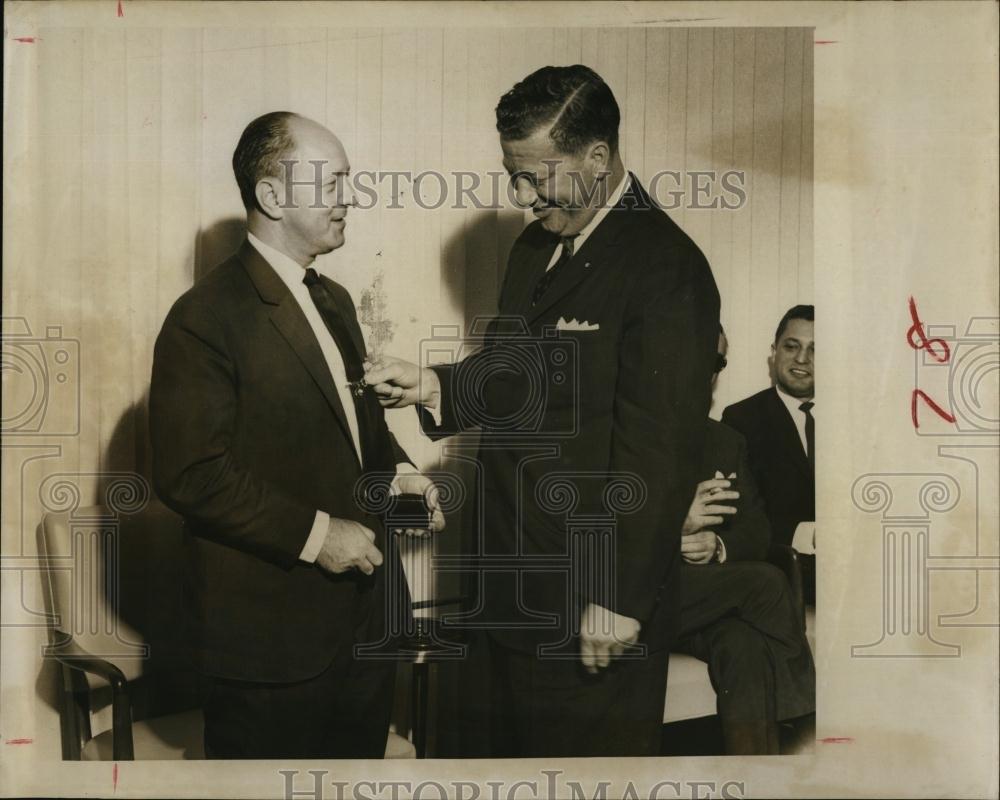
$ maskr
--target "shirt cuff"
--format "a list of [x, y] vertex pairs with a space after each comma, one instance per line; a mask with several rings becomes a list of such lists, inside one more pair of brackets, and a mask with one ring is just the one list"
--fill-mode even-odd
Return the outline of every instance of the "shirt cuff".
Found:
[[791, 545], [796, 551], [802, 554], [815, 554], [816, 549], [815, 538], [815, 521], [803, 521], [798, 524], [793, 534]]
[[717, 562], [720, 564], [725, 563], [727, 556], [725, 544], [722, 538], [717, 536], [718, 547], [717, 552]]
[[327, 534], [330, 520], [330, 515], [323, 511], [317, 510], [313, 525], [299, 558], [301, 561], [314, 564], [321, 550]]

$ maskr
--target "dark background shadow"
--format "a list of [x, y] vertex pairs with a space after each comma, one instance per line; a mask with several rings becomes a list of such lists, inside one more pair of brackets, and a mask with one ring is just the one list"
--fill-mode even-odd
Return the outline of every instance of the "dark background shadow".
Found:
[[444, 295], [450, 304], [464, 310], [467, 331], [473, 319], [496, 316], [500, 288], [512, 245], [523, 229], [524, 223], [522, 211], [483, 209], [474, 212], [463, 227], [446, 241], [442, 249], [442, 267], [441, 272]]
[[[428, 726], [428, 755], [440, 758], [465, 758], [488, 757], [492, 754], [491, 721], [494, 712], [490, 653], [486, 634], [481, 631], [466, 631], [463, 640], [468, 649], [466, 659], [437, 663], [432, 670]], [[522, 212], [484, 209], [471, 215], [463, 229], [454, 234], [445, 242], [442, 252], [443, 293], [451, 304], [464, 310], [465, 337], [474, 323], [480, 323], [497, 315], [500, 289], [511, 247], [524, 228]], [[456, 476], [466, 489], [466, 499], [462, 508], [449, 517], [446, 533], [437, 539], [436, 553], [450, 555], [475, 553], [478, 547], [477, 481], [474, 466], [464, 459], [475, 458], [479, 435], [475, 430], [448, 438], [440, 469]], [[475, 606], [478, 593], [476, 575], [450, 575], [439, 581], [439, 596], [451, 596], [458, 592], [466, 610]], [[444, 612], [453, 613], [458, 609], [450, 605]], [[462, 457], [448, 457], [448, 449]]]
[[197, 234], [194, 245], [194, 277], [196, 283], [218, 265], [236, 252], [246, 237], [246, 220], [241, 216], [219, 220]]

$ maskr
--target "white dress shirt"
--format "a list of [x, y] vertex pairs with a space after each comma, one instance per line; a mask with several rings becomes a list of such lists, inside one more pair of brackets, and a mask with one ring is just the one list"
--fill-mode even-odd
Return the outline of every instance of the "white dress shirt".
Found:
[[[311, 297], [308, 287], [303, 283], [306, 269], [288, 256], [263, 242], [252, 233], [248, 233], [248, 240], [275, 271], [288, 288], [301, 309], [319, 344], [346, 416], [353, 446], [360, 462], [360, 441], [356, 411], [342, 355], [332, 335], [323, 320]], [[299, 559], [313, 564], [321, 549], [328, 530], [330, 515], [322, 510], [317, 510], [312, 528]]]
[[[606, 203], [599, 207], [597, 212], [588, 224], [574, 237], [573, 252], [579, 252], [585, 241], [610, 212], [619, 203], [629, 184], [629, 174], [627, 169], [619, 183], [611, 193]], [[564, 250], [561, 242], [557, 247], [545, 271], [547, 271], [555, 265]]]
[[[800, 409], [800, 405], [804, 402], [814, 402], [814, 398], [800, 398], [794, 397], [786, 393], [776, 386], [775, 389], [779, 397], [786, 406], [793, 421], [796, 427], [804, 452], [808, 454], [808, 450], [806, 432], [806, 417], [805, 412]], [[815, 419], [815, 404], [811, 411]]]

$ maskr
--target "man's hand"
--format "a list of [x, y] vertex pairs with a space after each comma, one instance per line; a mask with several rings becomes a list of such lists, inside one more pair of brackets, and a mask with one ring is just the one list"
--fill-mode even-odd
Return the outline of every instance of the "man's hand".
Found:
[[356, 568], [370, 576], [383, 562], [382, 553], [374, 546], [375, 534], [371, 530], [356, 521], [331, 517], [323, 545], [316, 559], [316, 564], [326, 571], [337, 574]]
[[723, 478], [721, 473], [717, 471], [715, 478], [700, 482], [697, 487], [695, 495], [682, 528], [682, 535], [687, 536], [722, 523], [725, 516], [737, 514], [737, 509], [733, 506], [719, 504], [725, 501], [739, 499], [739, 492], [730, 489], [731, 479], [737, 476], [732, 472], [728, 478]]
[[[431, 533], [443, 530], [445, 526], [445, 519], [440, 507], [439, 491], [431, 479], [419, 473], [398, 473], [394, 479], [392, 485], [392, 494], [420, 494], [424, 496], [427, 506], [431, 513], [429, 528], [409, 528], [401, 530], [405, 535], [426, 537], [431, 535]], [[395, 529], [398, 533], [401, 529]]]
[[681, 542], [681, 555], [685, 562], [693, 564], [705, 564], [710, 563], [715, 555], [718, 544], [718, 536], [710, 530], [704, 530], [683, 536]]
[[612, 657], [622, 654], [626, 647], [637, 643], [641, 626], [637, 620], [618, 614], [591, 602], [585, 610], [581, 622], [580, 638], [581, 644], [581, 660], [586, 670], [593, 675], [599, 670], [608, 666]]
[[398, 408], [417, 404], [436, 409], [440, 394], [440, 383], [434, 370], [419, 367], [413, 363], [385, 356], [378, 364], [370, 365], [363, 379], [374, 390], [382, 407]]

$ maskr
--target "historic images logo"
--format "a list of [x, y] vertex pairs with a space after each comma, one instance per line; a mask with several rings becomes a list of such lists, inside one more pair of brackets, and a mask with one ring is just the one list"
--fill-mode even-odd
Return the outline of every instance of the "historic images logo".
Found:
[[60, 326], [46, 326], [44, 336], [34, 336], [27, 320], [21, 317], [3, 318], [2, 337], [0, 341], [0, 371], [3, 377], [4, 391], [2, 419], [3, 436], [75, 436], [80, 431], [80, 348], [78, 340], [64, 337]]

